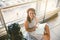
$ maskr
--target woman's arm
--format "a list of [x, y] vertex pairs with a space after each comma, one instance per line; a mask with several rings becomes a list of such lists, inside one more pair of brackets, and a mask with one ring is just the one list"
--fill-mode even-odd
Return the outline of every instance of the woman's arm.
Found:
[[28, 27], [28, 22], [27, 20], [24, 24], [26, 31], [30, 32], [35, 31], [36, 28], [35, 27], [31, 28]]
[[35, 17], [35, 22], [36, 22], [34, 26], [36, 26], [36, 28], [38, 27], [36, 25], [40, 22], [39, 21], [37, 17]]
[[46, 40], [50, 40], [50, 33], [49, 26], [47, 24], [45, 27], [44, 39]]
[[36, 25], [39, 21], [39, 18], [35, 17]]

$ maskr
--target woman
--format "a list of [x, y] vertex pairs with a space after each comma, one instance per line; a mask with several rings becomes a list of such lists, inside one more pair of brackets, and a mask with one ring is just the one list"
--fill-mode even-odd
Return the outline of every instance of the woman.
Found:
[[27, 19], [24, 24], [25, 28], [29, 35], [33, 36], [34, 37], [38, 40], [50, 40], [50, 34], [49, 27], [46, 23], [42, 24], [38, 24], [38, 19], [36, 17], [35, 9], [31, 8], [30, 7], [27, 11]]

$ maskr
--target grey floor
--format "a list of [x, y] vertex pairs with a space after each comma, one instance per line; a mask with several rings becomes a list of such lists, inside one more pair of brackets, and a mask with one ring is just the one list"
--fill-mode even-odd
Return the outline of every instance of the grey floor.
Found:
[[59, 12], [57, 17], [56, 17], [52, 19], [47, 22], [49, 26], [50, 30], [50, 36], [51, 40], [60, 40], [60, 12]]

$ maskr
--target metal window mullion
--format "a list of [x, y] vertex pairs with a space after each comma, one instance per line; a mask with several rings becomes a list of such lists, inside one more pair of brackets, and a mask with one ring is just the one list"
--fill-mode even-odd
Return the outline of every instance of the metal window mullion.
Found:
[[1, 9], [0, 10], [0, 20], [3, 27], [5, 27], [6, 31], [7, 31], [6, 25], [2, 14]]
[[[5, 29], [7, 33], [7, 37], [8, 37], [8, 32], [4, 19], [0, 8], [0, 20], [3, 27], [5, 27]], [[8, 40], [9, 39], [7, 39], [7, 40]]]
[[38, 17], [40, 12], [41, 0], [37, 0], [36, 5], [36, 11]]
[[45, 21], [45, 19], [47, 7], [48, 0], [46, 0], [45, 8], [44, 13], [43, 24]]

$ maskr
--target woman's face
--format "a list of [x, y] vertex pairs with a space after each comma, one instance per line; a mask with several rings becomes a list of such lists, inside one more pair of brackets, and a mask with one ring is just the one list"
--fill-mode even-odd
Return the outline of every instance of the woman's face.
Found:
[[35, 12], [30, 10], [28, 16], [29, 14], [29, 16], [32, 20], [35, 16]]

